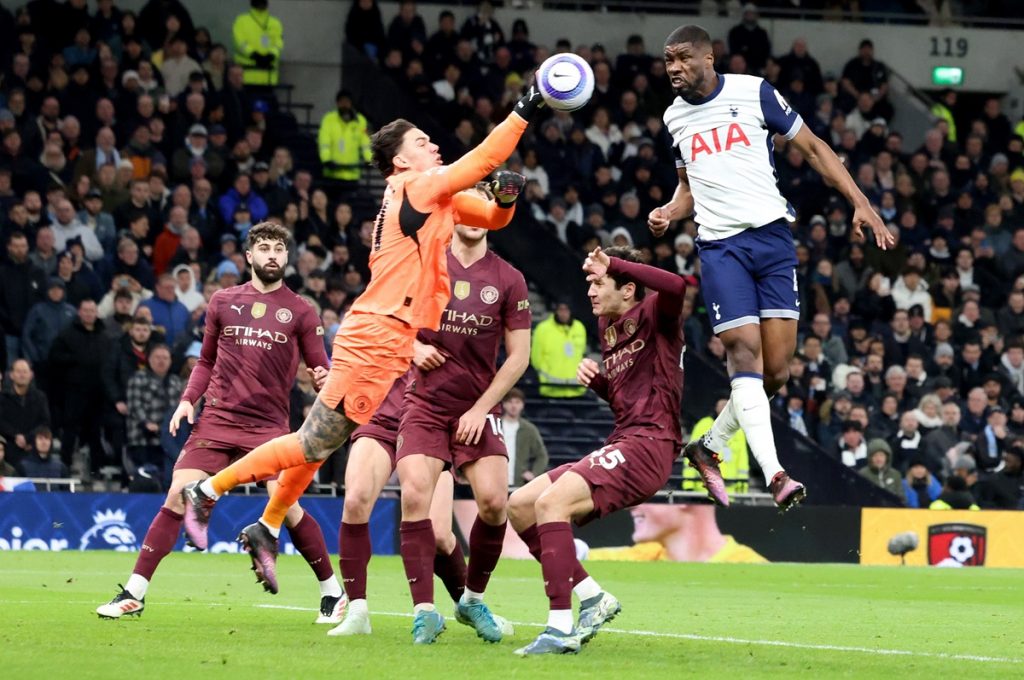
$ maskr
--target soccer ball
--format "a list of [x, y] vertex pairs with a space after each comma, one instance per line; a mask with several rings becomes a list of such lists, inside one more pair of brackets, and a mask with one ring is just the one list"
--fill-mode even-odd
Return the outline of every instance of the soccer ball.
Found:
[[589, 64], [583, 58], [571, 53], [562, 53], [551, 56], [543, 62], [537, 72], [537, 85], [546, 104], [553, 109], [563, 111], [575, 111], [584, 107], [591, 98], [594, 88], [594, 74]]

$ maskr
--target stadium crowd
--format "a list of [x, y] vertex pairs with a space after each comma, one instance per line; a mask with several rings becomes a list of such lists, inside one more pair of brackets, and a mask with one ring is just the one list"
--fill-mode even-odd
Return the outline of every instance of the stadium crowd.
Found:
[[[318, 131], [321, 167], [298, 167], [271, 125], [282, 27], [267, 41], [247, 41], [237, 22], [230, 46], [215, 42], [177, 0], [151, 0], [137, 16], [103, 0], [91, 15], [83, 0], [33, 1], [13, 14], [0, 7], [0, 113], [0, 203], [5, 251], [0, 269], [0, 315], [7, 368], [0, 404], [1, 462], [24, 474], [91, 476], [108, 464], [166, 467], [166, 452], [181, 446], [166, 435], [166, 420], [197, 357], [206, 302], [217, 289], [249, 279], [241, 244], [251, 225], [270, 216], [295, 234], [287, 285], [317, 303], [329, 340], [346, 308], [365, 286], [373, 215], [356, 200], [368, 148], [368, 123], [344, 89]], [[822, 71], [805, 40], [775, 47], [758, 21], [757, 7], [746, 6], [740, 23], [714, 45], [719, 72], [761, 74], [781, 91], [813, 130], [831, 143], [899, 240], [891, 251], [849, 241], [849, 206], [778, 139], [775, 150], [780, 187], [795, 209], [802, 319], [799, 353], [791, 362], [789, 383], [772, 402], [780, 416], [835, 457], [920, 508], [936, 503], [1010, 508], [1020, 505], [1024, 422], [1024, 126], [1009, 122], [994, 98], [977, 111], [944, 92], [921, 148], [905, 148], [902, 136], [889, 128], [888, 70], [867, 39], [838, 75]], [[530, 179], [521, 207], [579, 256], [597, 244], [630, 244], [664, 269], [700, 277], [693, 221], [681, 221], [663, 238], [653, 240], [645, 224], [648, 211], [666, 201], [677, 183], [671, 141], [660, 116], [673, 97], [662, 61], [635, 35], [619, 46], [531, 43], [527, 22], [516, 19], [505, 33], [486, 1], [459, 27], [452, 12], [442, 9], [431, 31], [414, 2], [402, 2], [397, 16], [386, 28], [375, 0], [354, 0], [345, 28], [347, 42], [363, 50], [466, 150], [507, 114], [536, 65], [552, 52], [573, 50], [593, 63], [597, 85], [592, 103], [577, 113], [551, 113], [508, 163]], [[688, 344], [715, 362], [725, 359], [698, 296], [685, 312]], [[551, 341], [578, 345], [579, 328], [564, 310], [545, 322]], [[292, 395], [295, 426], [314, 393], [301, 372]], [[266, 0], [253, 0], [254, 12], [267, 12]], [[266, 53], [245, 46], [272, 44]], [[72, 455], [87, 445], [87, 459]], [[60, 22], [41, 18], [60, 11]]]

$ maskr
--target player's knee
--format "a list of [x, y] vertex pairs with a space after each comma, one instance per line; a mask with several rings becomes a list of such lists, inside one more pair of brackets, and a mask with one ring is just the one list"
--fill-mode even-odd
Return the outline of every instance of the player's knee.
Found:
[[524, 529], [528, 526], [533, 523], [534, 502], [533, 499], [527, 499], [526, 495], [516, 492], [511, 495], [507, 504], [506, 511], [510, 522], [517, 531]]
[[343, 517], [345, 522], [351, 524], [359, 524], [368, 522], [370, 513], [371, 503], [370, 494], [366, 491], [355, 489], [350, 490], [346, 488], [346, 494], [344, 498], [343, 511]]
[[790, 374], [788, 366], [783, 366], [780, 368], [769, 369], [769, 367], [765, 367], [764, 377], [765, 391], [770, 397], [776, 394], [781, 388], [787, 384]]
[[172, 483], [165, 500], [163, 507], [180, 514], [184, 512], [184, 503], [181, 496], [181, 491], [184, 486], [184, 483]]
[[482, 520], [487, 523], [492, 525], [496, 525], [501, 523], [505, 520], [508, 501], [507, 493], [494, 493], [480, 496], [477, 500], [478, 513]]
[[556, 521], [565, 514], [563, 510], [564, 505], [558, 494], [546, 492], [537, 499], [535, 505], [535, 510], [538, 524], [552, 521]]

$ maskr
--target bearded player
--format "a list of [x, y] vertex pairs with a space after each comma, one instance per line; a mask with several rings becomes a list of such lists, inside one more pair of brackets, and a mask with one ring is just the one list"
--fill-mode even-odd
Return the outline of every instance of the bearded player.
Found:
[[[328, 361], [322, 342], [323, 330], [313, 306], [282, 285], [289, 233], [279, 224], [265, 222], [253, 226], [248, 235], [246, 257], [255, 274], [251, 282], [215, 292], [209, 304], [201, 353], [180, 403], [170, 421], [170, 433], [175, 435], [182, 418], [195, 422], [195, 403], [205, 395], [205, 406], [176, 463], [166, 500], [147, 532], [134, 569], [125, 586], [111, 602], [96, 609], [98, 616], [114, 619], [142, 613], [150, 580], [161, 560], [171, 551], [181, 532], [183, 505], [180, 490], [187, 484], [219, 472], [251, 448], [288, 432], [289, 395], [301, 354], [318, 388], [325, 382]], [[287, 509], [285, 521], [297, 549], [309, 563], [321, 585], [320, 623], [338, 623], [345, 609], [345, 596], [333, 573], [321, 529], [314, 518], [295, 503]], [[268, 481], [268, 490], [273, 494], [278, 482]]]
[[[437, 470], [427, 497], [428, 516], [412, 527], [412, 531], [429, 530], [429, 568], [416, 559], [415, 576], [409, 578], [419, 610], [433, 609], [433, 574], [438, 574], [456, 605], [456, 621], [474, 627], [480, 637], [493, 643], [503, 638], [503, 624], [482, 601], [484, 588], [500, 554], [505, 532], [504, 504], [507, 497], [507, 455], [496, 408], [502, 394], [521, 377], [529, 360], [530, 316], [526, 280], [517, 270], [487, 249], [486, 230], [457, 225], [447, 262], [453, 290], [439, 332], [420, 331], [415, 347], [414, 367], [394, 388], [368, 425], [355, 430], [346, 473], [345, 509], [339, 537], [342, 575], [351, 601], [344, 621], [329, 635], [367, 634], [371, 631], [365, 598], [367, 566], [371, 551], [367, 524], [372, 506], [394, 468], [397, 448], [400, 461], [418, 460]], [[471, 480], [480, 513], [470, 535], [470, 558], [468, 572], [463, 553], [451, 529], [453, 477], [440, 470], [450, 464]], [[430, 642], [443, 625], [443, 619], [436, 609], [430, 618], [438, 624], [414, 626], [415, 643]], [[508, 358], [499, 370], [496, 365], [497, 352], [503, 337]], [[409, 527], [404, 520], [402, 547], [406, 570]], [[461, 431], [482, 420], [481, 432]], [[399, 461], [401, 479], [403, 472], [408, 463]], [[409, 391], [398, 393], [408, 383]]]
[[445, 251], [456, 223], [499, 229], [511, 220], [514, 202], [526, 179], [512, 172], [498, 173], [498, 186], [494, 202], [464, 192], [504, 162], [515, 148], [532, 115], [543, 103], [537, 88], [532, 86], [505, 120], [494, 129], [482, 143], [450, 166], [443, 165], [437, 147], [424, 132], [401, 118], [390, 123], [374, 134], [372, 145], [375, 163], [389, 183], [373, 230], [369, 285], [350, 308], [334, 341], [331, 368], [326, 382], [298, 433], [275, 438], [203, 483], [185, 486], [185, 532], [196, 545], [205, 547], [209, 514], [218, 497], [240, 484], [282, 472], [279, 486], [260, 520], [244, 529], [240, 538], [252, 557], [258, 575], [273, 593], [277, 588], [274, 566], [278, 535], [286, 510], [299, 498], [314, 474], [308, 463], [321, 463], [346, 441], [356, 427], [367, 423], [384, 399], [396, 379], [408, 370], [418, 329], [437, 329], [450, 294]]
[[789, 380], [788, 365], [795, 351], [800, 313], [796, 253], [789, 224], [795, 220], [795, 212], [779, 192], [773, 157], [773, 135], [783, 135], [825, 179], [854, 206], [851, 235], [859, 241], [864, 227], [871, 229], [878, 247], [884, 249], [895, 241], [831, 148], [804, 125], [802, 119], [771, 84], [756, 76], [715, 73], [710, 37], [702, 27], [687, 24], [673, 31], [665, 41], [664, 58], [676, 99], [664, 113], [664, 122], [673, 139], [679, 183], [670, 202], [651, 211], [648, 220], [653, 235], [663, 236], [671, 221], [693, 214], [698, 227], [697, 245], [703, 273], [702, 288], [712, 327], [726, 348], [731, 386], [731, 398], [706, 435], [690, 443], [683, 453], [700, 474], [711, 499], [722, 506], [728, 505], [728, 496], [719, 466], [718, 453], [741, 427], [776, 504], [784, 510], [800, 502], [807, 494], [803, 485], [788, 476], [779, 462], [772, 431], [769, 398]]
[[[680, 411], [683, 386], [682, 355], [684, 347], [681, 318], [686, 282], [682, 277], [637, 262], [637, 252], [626, 248], [597, 249], [588, 256], [583, 267], [590, 285], [588, 293], [594, 314], [599, 317], [604, 373], [595, 361], [585, 358], [578, 368], [577, 379], [608, 402], [615, 416], [615, 428], [603, 446], [577, 462], [566, 464], [531, 481], [511, 495], [508, 510], [512, 524], [541, 566], [550, 606], [546, 629], [530, 644], [516, 651], [519, 656], [575, 652], [622, 609], [619, 603], [590, 577], [577, 558], [570, 521], [580, 525], [647, 500], [666, 485], [682, 442]], [[579, 623], [574, 625], [571, 598], [575, 591], [580, 601]]]

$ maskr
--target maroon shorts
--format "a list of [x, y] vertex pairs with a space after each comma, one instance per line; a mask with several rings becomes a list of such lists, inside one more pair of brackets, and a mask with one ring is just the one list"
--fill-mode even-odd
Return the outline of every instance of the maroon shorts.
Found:
[[489, 456], [508, 456], [502, 430], [500, 410], [488, 414], [480, 440], [475, 446], [458, 443], [456, 437], [460, 415], [452, 417], [438, 412], [422, 402], [410, 404], [407, 399], [407, 407], [400, 422], [396, 448], [396, 456], [398, 460], [406, 456], [420, 454], [440, 459], [445, 462], [445, 469], [459, 470], [465, 465]]
[[368, 423], [357, 428], [353, 433], [351, 437], [352, 442], [362, 438], [369, 438], [377, 442], [385, 451], [389, 456], [393, 471], [397, 463], [396, 456], [396, 440], [398, 436], [397, 428], [389, 426], [379, 423], [375, 415]]
[[201, 417], [184, 446], [174, 466], [174, 470], [185, 469], [197, 469], [212, 475], [219, 472], [260, 445], [270, 440], [289, 433], [287, 429], [257, 429], [241, 425], [234, 427], [226, 427], [222, 425], [207, 423]]
[[581, 476], [590, 487], [594, 510], [575, 522], [580, 526], [622, 509], [645, 502], [664, 487], [670, 476], [673, 463], [680, 453], [680, 445], [670, 440], [660, 440], [642, 436], [632, 436], [613, 442], [589, 454], [578, 462], [565, 464], [546, 473], [553, 483], [566, 472], [571, 471]]

